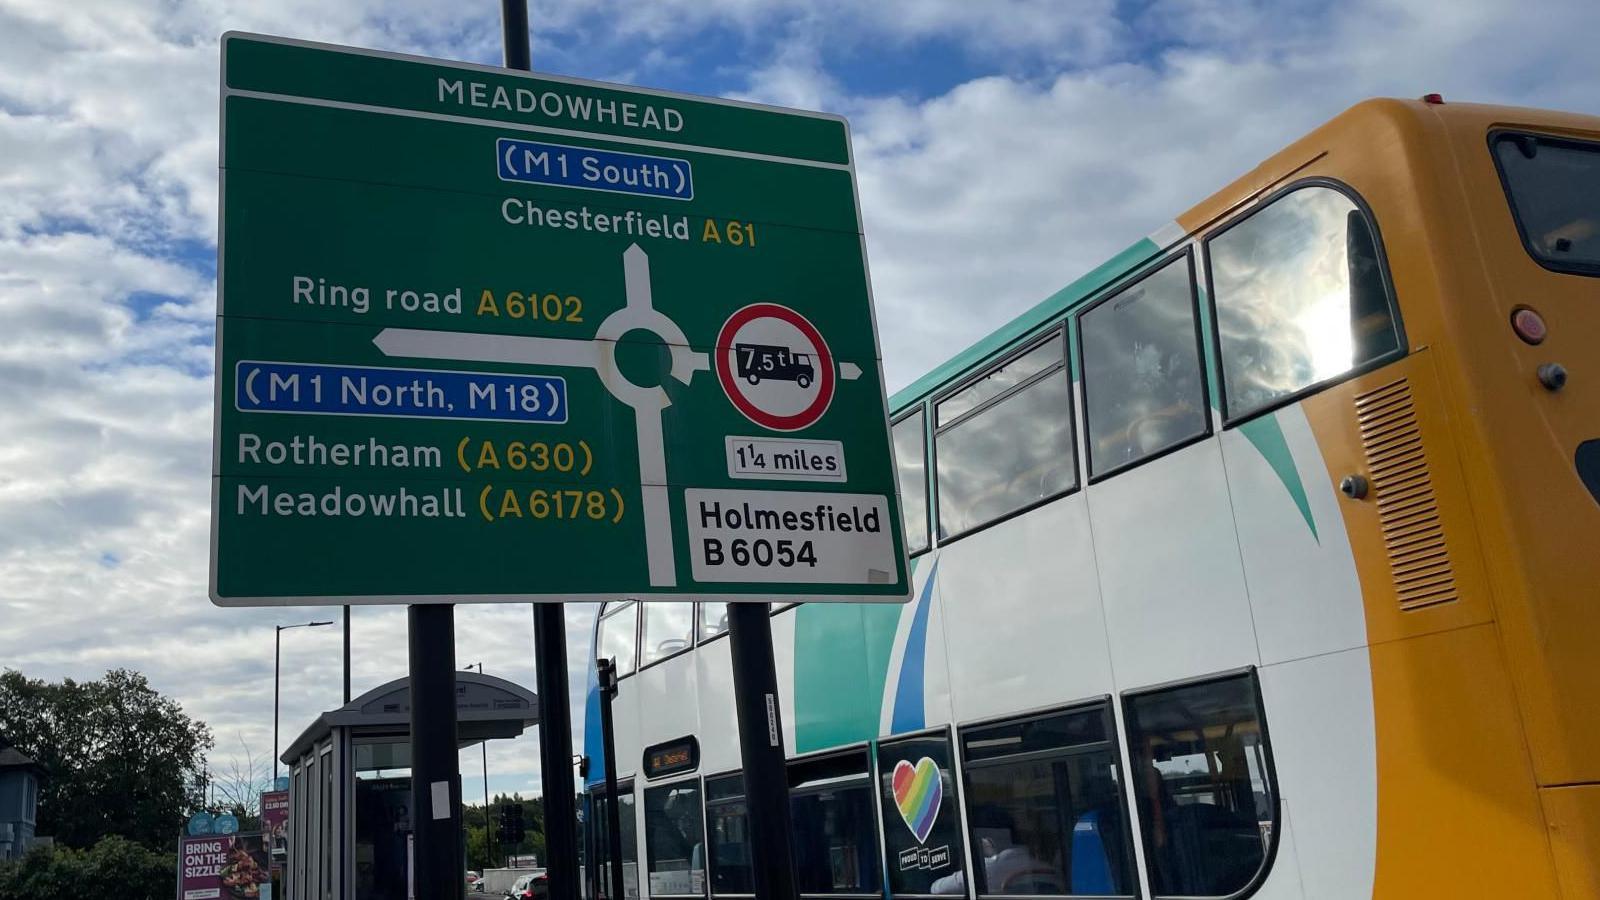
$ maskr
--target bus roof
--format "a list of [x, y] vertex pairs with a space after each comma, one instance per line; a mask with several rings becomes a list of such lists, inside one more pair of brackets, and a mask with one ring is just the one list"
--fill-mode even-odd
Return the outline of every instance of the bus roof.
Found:
[[890, 410], [894, 416], [1056, 320], [1076, 305], [1177, 242], [1260, 195], [1326, 150], [1334, 135], [1360, 130], [1375, 118], [1415, 122], [1426, 117], [1447, 131], [1464, 130], [1480, 131], [1498, 123], [1533, 121], [1559, 128], [1595, 128], [1595, 116], [1479, 104], [1379, 98], [1362, 101], [1283, 148], [1215, 192], [1151, 236], [1143, 238], [890, 396]]
[[895, 415], [968, 370], [989, 359], [1014, 342], [1031, 334], [1125, 272], [1162, 250], [1155, 239], [1147, 237], [1133, 244], [1086, 274], [1061, 289], [897, 392], [890, 399], [891, 412]]

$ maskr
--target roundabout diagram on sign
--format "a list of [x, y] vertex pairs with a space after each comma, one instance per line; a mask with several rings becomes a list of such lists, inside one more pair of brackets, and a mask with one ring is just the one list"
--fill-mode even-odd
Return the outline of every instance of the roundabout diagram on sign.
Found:
[[717, 338], [714, 362], [719, 382], [731, 403], [749, 420], [769, 430], [789, 432], [807, 428], [819, 420], [832, 402], [836, 383], [834, 360], [823, 336], [804, 316], [786, 306], [762, 301], [739, 309], [724, 323]]

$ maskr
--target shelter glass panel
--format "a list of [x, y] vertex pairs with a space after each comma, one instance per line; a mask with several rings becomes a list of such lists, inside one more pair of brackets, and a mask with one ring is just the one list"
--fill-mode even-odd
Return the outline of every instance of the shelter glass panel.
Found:
[[[399, 900], [407, 896], [407, 837], [411, 831], [409, 777], [393, 778], [357, 778], [354, 787], [355, 816], [354, 873], [356, 900]], [[291, 838], [298, 840], [298, 835], [291, 829]], [[291, 812], [298, 814], [291, 804]]]
[[321, 791], [320, 826], [323, 830], [321, 843], [322, 853], [322, 896], [332, 899], [334, 892], [334, 842], [333, 835], [337, 832], [334, 828], [335, 813], [334, 804], [334, 776], [333, 755], [331, 747], [321, 754]]

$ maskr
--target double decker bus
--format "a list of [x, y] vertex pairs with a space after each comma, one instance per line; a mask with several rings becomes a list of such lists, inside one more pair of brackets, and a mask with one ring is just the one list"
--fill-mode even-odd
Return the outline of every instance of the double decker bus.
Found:
[[[1433, 95], [1420, 101], [1374, 100], [1352, 108], [898, 393], [891, 401], [905, 532], [916, 573], [909, 605], [779, 605], [773, 613], [799, 881], [806, 897], [1600, 898], [1600, 203], [1600, 117], [1444, 102]], [[618, 796], [606, 796], [593, 690], [586, 733], [592, 896], [746, 898], [754, 892], [723, 604], [608, 604], [595, 626], [595, 654], [614, 659], [623, 675], [615, 705]], [[620, 804], [625, 884], [615, 892], [605, 876], [604, 809]], [[663, 772], [645, 764], [650, 748], [692, 742], [693, 764]]]

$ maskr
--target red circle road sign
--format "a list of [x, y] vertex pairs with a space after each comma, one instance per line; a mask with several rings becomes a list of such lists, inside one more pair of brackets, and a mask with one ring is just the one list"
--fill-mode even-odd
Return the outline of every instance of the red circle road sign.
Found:
[[717, 377], [730, 402], [750, 421], [774, 431], [799, 431], [817, 422], [828, 409], [836, 388], [835, 362], [822, 335], [803, 315], [785, 306], [761, 301], [734, 311], [719, 331], [714, 354]]

